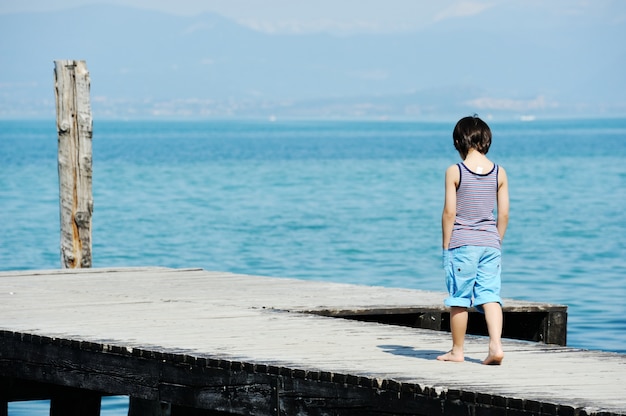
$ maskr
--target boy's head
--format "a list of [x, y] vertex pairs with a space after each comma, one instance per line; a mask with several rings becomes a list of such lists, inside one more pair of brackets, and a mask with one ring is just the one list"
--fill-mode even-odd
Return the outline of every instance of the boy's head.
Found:
[[483, 154], [487, 154], [491, 144], [492, 135], [489, 126], [482, 120], [477, 115], [465, 117], [458, 121], [453, 132], [453, 139], [455, 147], [463, 159], [465, 159], [470, 149], [474, 149]]

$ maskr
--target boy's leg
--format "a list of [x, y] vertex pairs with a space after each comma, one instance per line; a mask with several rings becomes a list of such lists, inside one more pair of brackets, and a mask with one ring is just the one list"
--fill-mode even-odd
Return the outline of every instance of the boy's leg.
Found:
[[503, 318], [500, 294], [501, 280], [501, 252], [499, 249], [486, 247], [478, 266], [478, 274], [474, 291], [475, 304], [477, 309], [484, 312], [490, 339], [489, 344], [489, 354], [482, 364], [500, 364], [504, 357], [501, 341], [501, 337], [503, 324]]
[[438, 360], [460, 362], [464, 361], [464, 341], [467, 328], [468, 318], [468, 312], [466, 307], [457, 307], [451, 306], [450, 321], [453, 345], [451, 350], [447, 353], [437, 357]]
[[503, 317], [501, 305], [497, 302], [490, 302], [482, 305], [485, 315], [489, 337], [489, 352], [487, 357], [483, 362], [483, 364], [487, 364], [500, 365], [504, 357], [504, 353], [502, 347], [501, 338], [503, 323]]

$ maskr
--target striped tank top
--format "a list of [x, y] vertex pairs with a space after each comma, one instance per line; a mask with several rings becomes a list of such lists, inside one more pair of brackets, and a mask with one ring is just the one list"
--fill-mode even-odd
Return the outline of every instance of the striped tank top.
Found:
[[468, 169], [463, 163], [459, 163], [460, 179], [457, 191], [456, 216], [450, 243], [449, 249], [465, 246], [483, 246], [501, 249], [501, 241], [496, 225], [495, 213], [497, 202], [498, 178], [498, 166], [494, 164], [493, 169], [487, 174], [477, 174]]

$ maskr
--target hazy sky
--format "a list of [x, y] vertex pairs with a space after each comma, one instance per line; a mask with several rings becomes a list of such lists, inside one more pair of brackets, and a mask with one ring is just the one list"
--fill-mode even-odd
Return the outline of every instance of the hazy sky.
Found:
[[547, 19], [564, 19], [577, 18], [600, 19], [608, 21], [626, 20], [626, 1], [622, 0], [471, 0], [467, 1], [443, 0], [434, 1], [428, 0], [152, 0], [0, 0], [0, 13], [47, 11], [92, 4], [116, 4], [166, 12], [174, 14], [191, 15], [207, 12], [215, 12], [256, 29], [271, 32], [301, 32], [318, 31], [351, 32], [380, 32], [414, 30], [444, 19], [474, 16], [489, 9], [503, 9], [502, 21], [516, 18], [505, 12], [505, 4], [509, 7], [515, 3], [527, 9], [534, 9], [535, 15]]
[[[5, 108], [13, 108], [16, 101], [30, 97], [27, 107], [49, 95], [49, 63], [61, 56], [78, 56], [88, 60], [98, 80], [93, 89], [112, 99], [152, 99], [157, 90], [159, 99], [241, 97], [245, 99], [302, 99], [430, 92], [451, 102], [463, 102], [477, 110], [505, 109], [522, 112], [551, 111], [603, 114], [626, 111], [624, 66], [626, 61], [626, 0], [161, 0], [0, 0], [0, 13], [8, 23], [21, 21], [19, 28], [6, 23], [0, 29], [0, 48], [7, 62], [0, 71], [0, 92], [4, 93]], [[76, 41], [47, 43], [50, 32], [57, 30], [59, 17], [23, 15], [20, 21], [9, 14], [45, 12], [96, 5], [133, 7], [142, 13], [102, 6], [111, 22], [100, 22]], [[212, 22], [216, 17], [185, 18], [205, 13], [215, 13], [260, 32], [251, 37], [269, 49], [246, 51], [248, 41], [237, 35], [248, 31], [229, 33], [229, 42], [206, 42], [197, 22]], [[190, 24], [188, 31], [169, 32], [150, 25], [164, 17], [142, 11], [154, 11], [174, 15], [162, 21]], [[178, 65], [166, 66], [159, 64], [175, 58], [187, 65], [187, 77], [177, 77]], [[114, 30], [118, 15], [133, 15], [134, 24]], [[265, 34], [294, 34], [323, 32], [341, 36], [265, 36]], [[152, 40], [167, 32], [169, 37], [163, 48], [154, 49]], [[81, 8], [73, 16], [88, 16], [95, 8]], [[163, 84], [164, 78], [177, 80]], [[177, 45], [172, 51], [165, 46]]]

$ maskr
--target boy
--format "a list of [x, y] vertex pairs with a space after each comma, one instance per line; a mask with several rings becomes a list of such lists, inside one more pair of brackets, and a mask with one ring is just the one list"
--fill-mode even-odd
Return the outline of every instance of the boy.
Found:
[[[449, 295], [444, 304], [451, 308], [450, 319], [453, 346], [449, 352], [436, 358], [440, 361], [464, 362], [464, 342], [468, 319], [468, 307], [473, 306], [485, 315], [489, 336], [489, 352], [483, 364], [501, 364], [504, 357], [501, 341], [503, 320], [500, 293], [501, 244], [508, 224], [509, 206], [508, 181], [505, 170], [485, 157], [491, 144], [491, 131], [487, 124], [477, 116], [461, 118], [453, 130], [453, 144], [464, 162], [448, 167], [445, 176], [445, 199], [442, 217], [443, 262], [446, 273], [446, 283]], [[494, 214], [497, 205], [497, 219]]]

